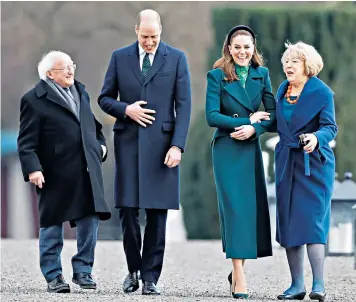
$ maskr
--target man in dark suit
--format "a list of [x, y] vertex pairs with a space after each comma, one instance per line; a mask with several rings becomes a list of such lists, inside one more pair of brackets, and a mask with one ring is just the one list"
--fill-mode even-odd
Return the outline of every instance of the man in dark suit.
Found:
[[59, 51], [51, 51], [43, 57], [38, 66], [38, 70], [41, 80], [37, 85], [23, 96], [21, 100], [20, 127], [18, 139], [18, 148], [24, 179], [36, 185], [39, 201], [40, 225], [39, 241], [40, 251], [40, 268], [48, 284], [46, 291], [60, 293], [70, 292], [70, 287], [63, 278], [61, 262], [61, 253], [63, 246], [63, 222], [69, 221], [71, 225], [77, 227], [77, 241], [78, 253], [72, 257], [73, 275], [73, 282], [85, 289], [96, 289], [96, 284], [93, 280], [91, 274], [94, 261], [94, 251], [96, 243], [99, 220], [106, 220], [110, 218], [111, 214], [104, 199], [101, 164], [106, 158], [106, 142], [101, 130], [101, 125], [95, 118], [91, 110], [89, 97], [83, 85], [74, 79], [74, 73], [76, 66], [68, 55]]
[[[140, 271], [143, 283], [142, 295], [161, 294], [156, 286], [162, 269], [165, 246], [165, 238], [167, 214], [167, 209], [179, 209], [179, 164], [181, 160], [181, 154], [184, 150], [190, 120], [191, 104], [190, 78], [186, 58], [183, 52], [159, 41], [162, 29], [160, 17], [156, 11], [144, 10], [138, 15], [136, 27], [137, 41], [131, 45], [114, 51], [106, 74], [103, 87], [98, 102], [103, 111], [116, 118], [114, 126], [115, 172], [115, 207], [120, 208], [120, 215], [122, 223], [124, 248], [129, 272], [123, 284], [123, 292], [134, 292], [139, 288], [138, 271]], [[146, 209], [146, 224], [142, 250], [141, 234], [138, 216], [139, 209]]]

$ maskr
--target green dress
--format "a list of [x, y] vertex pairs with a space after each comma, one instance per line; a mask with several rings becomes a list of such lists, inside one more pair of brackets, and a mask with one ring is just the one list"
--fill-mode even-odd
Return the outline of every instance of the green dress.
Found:
[[[268, 130], [271, 125], [275, 123], [275, 111], [276, 105], [272, 90], [267, 67], [256, 67], [244, 67], [236, 66], [236, 70], [239, 80], [230, 83], [225, 80], [226, 76], [221, 69], [216, 69], [209, 72], [206, 99], [206, 116], [209, 126], [217, 128], [212, 141], [212, 153], [213, 169], [218, 201], [219, 216], [223, 250], [226, 254], [226, 258], [241, 259], [253, 259], [272, 255], [270, 223], [268, 204], [261, 147], [259, 140], [259, 136]], [[262, 102], [266, 111], [271, 113], [271, 120], [252, 125], [257, 132], [249, 140], [237, 140], [230, 137], [235, 128], [244, 125], [251, 125], [249, 115], [259, 109]]]

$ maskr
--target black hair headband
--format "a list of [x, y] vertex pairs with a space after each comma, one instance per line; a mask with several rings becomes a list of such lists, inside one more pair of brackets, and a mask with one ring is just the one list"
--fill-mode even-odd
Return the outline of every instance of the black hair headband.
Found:
[[234, 27], [229, 31], [227, 38], [228, 45], [230, 45], [231, 36], [237, 31], [240, 30], [244, 30], [248, 32], [252, 35], [254, 42], [256, 42], [255, 35], [255, 34], [250, 27], [243, 25], [239, 25]]

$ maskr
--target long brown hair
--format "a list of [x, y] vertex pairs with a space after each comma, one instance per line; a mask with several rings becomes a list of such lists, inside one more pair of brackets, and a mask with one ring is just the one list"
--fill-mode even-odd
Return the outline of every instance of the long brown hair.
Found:
[[244, 30], [238, 30], [231, 35], [230, 41], [227, 41], [228, 37], [225, 38], [224, 44], [222, 50], [222, 57], [215, 62], [213, 66], [214, 69], [219, 68], [223, 70], [227, 77], [226, 79], [230, 82], [235, 81], [233, 80], [238, 80], [235, 69], [235, 64], [232, 56], [229, 50], [229, 46], [234, 38], [239, 35], [243, 35], [251, 37], [251, 39], [254, 45], [254, 52], [252, 56], [251, 63], [255, 66], [263, 66], [264, 62], [262, 55], [258, 52], [255, 41], [252, 36], [248, 31]]

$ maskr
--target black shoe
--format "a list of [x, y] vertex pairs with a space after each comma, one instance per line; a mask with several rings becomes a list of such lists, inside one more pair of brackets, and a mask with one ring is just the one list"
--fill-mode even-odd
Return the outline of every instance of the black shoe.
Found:
[[137, 272], [132, 272], [134, 273], [129, 273], [126, 277], [123, 283], [123, 291], [126, 293], [131, 293], [136, 291], [139, 287], [138, 274]]
[[154, 283], [149, 281], [147, 282], [143, 282], [142, 295], [160, 295], [160, 292]]
[[306, 291], [301, 292], [296, 294], [282, 294], [278, 296], [277, 297], [278, 300], [303, 300], [306, 294]]
[[57, 277], [50, 282], [48, 282], [47, 291], [47, 292], [54, 293], [68, 293], [70, 292], [70, 288], [68, 283], [65, 282], [63, 275], [58, 275]]
[[309, 298], [312, 300], [324, 301], [326, 297], [326, 293], [324, 292], [312, 292], [309, 294]]
[[83, 289], [96, 289], [97, 287], [96, 283], [94, 282], [90, 273], [74, 273], [73, 275], [72, 282], [78, 285]]

